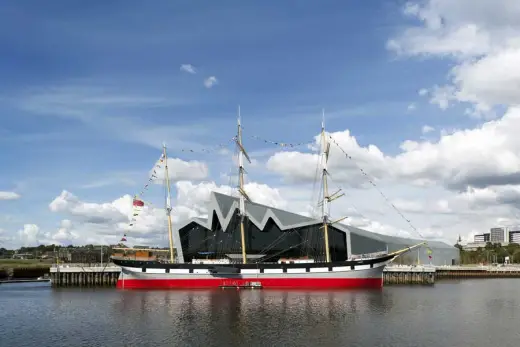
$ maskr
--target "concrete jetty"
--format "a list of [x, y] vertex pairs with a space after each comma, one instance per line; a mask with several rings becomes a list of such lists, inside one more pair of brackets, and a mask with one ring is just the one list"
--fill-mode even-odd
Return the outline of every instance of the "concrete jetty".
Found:
[[439, 279], [450, 279], [473, 278], [520, 278], [520, 265], [512, 264], [513, 265], [492, 266], [484, 265], [462, 266], [440, 266], [436, 267], [436, 277]]
[[418, 266], [396, 265], [386, 266], [383, 273], [383, 279], [384, 285], [401, 284], [417, 284], [432, 285], [435, 283], [436, 273], [436, 268], [433, 266]]
[[390, 265], [385, 268], [384, 273], [384, 284], [434, 284], [436, 281], [444, 279], [487, 278], [520, 278], [520, 265], [498, 266], [479, 265], [457, 266], [407, 265]]
[[95, 264], [93, 267], [92, 264], [67, 264], [53, 265], [50, 269], [50, 276], [53, 287], [115, 287], [121, 270], [120, 267], [110, 264]]

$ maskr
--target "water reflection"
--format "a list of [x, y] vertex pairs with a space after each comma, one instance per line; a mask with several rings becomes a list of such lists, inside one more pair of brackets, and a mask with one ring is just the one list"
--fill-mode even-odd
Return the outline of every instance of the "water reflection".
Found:
[[470, 281], [441, 284], [431, 287], [390, 287], [377, 291], [343, 291], [323, 292], [256, 290], [160, 291], [130, 291], [85, 289], [0, 291], [0, 335], [13, 346], [133, 346], [137, 345], [154, 346], [343, 346], [466, 346], [487, 347], [493, 345], [516, 346], [520, 336], [517, 324], [520, 313], [520, 298], [516, 295], [520, 280]]
[[[324, 336], [330, 333], [330, 329], [341, 329], [346, 336], [350, 334], [349, 327], [353, 327], [366, 314], [382, 314], [392, 309], [393, 297], [391, 293], [382, 291], [347, 291], [327, 292], [232, 290], [210, 290], [208, 291], [133, 291], [122, 292], [120, 298], [113, 303], [112, 307], [118, 317], [131, 317], [146, 329], [155, 329], [164, 328], [176, 339], [192, 339], [197, 331], [197, 341], [212, 345], [214, 336], [232, 343], [242, 343], [239, 341], [273, 341], [290, 339], [287, 343], [295, 340], [294, 333], [286, 333], [295, 329], [312, 328], [314, 337]], [[161, 323], [152, 319], [160, 317]]]

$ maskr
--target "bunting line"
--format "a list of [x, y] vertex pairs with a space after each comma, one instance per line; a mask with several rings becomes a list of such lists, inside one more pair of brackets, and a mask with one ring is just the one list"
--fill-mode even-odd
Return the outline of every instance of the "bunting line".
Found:
[[160, 158], [156, 162], [152, 171], [148, 179], [148, 181], [140, 192], [136, 197], [142, 196], [148, 189], [152, 181], [157, 178], [157, 169], [163, 168], [162, 167], [164, 163], [164, 154], [162, 154]]
[[292, 148], [301, 146], [306, 145], [313, 144], [316, 142], [314, 141], [303, 142], [297, 143], [289, 143], [277, 141], [273, 141], [262, 138], [256, 135], [249, 135], [248, 137], [261, 141], [265, 143], [272, 144], [281, 147], [288, 148]]
[[[134, 226], [139, 216], [143, 209], [145, 204], [141, 197], [146, 193], [154, 180], [158, 178], [157, 175], [157, 170], [164, 168], [164, 153], [162, 153], [160, 157], [156, 162], [149, 177], [147, 182], [138, 194], [134, 196], [132, 210], [132, 217], [129, 224], [130, 228]], [[208, 148], [194, 149], [190, 149], [186, 148], [177, 150], [178, 152], [201, 153], [213, 153], [223, 149], [225, 149], [229, 146], [230, 142], [235, 141], [235, 136], [227, 142], [219, 144], [213, 147]], [[127, 241], [127, 236], [126, 232], [120, 242]], [[147, 205], [152, 205], [151, 203], [147, 203]]]
[[379, 188], [374, 182], [374, 180], [361, 168], [357, 164], [354, 160], [336, 141], [331, 135], [327, 135], [330, 139], [338, 148], [345, 156], [349, 160], [353, 161], [356, 166], [365, 177], [368, 181], [379, 193], [394, 210], [400, 215], [417, 234], [424, 239], [424, 237], [412, 223], [409, 219], [404, 216], [404, 215], [390, 200]]
[[230, 143], [235, 141], [236, 137], [236, 136], [225, 142], [212, 147], [196, 149], [194, 149], [186, 148], [175, 150], [179, 152], [192, 153], [203, 153], [207, 154], [209, 153], [213, 153], [226, 148], [229, 147]]
[[[134, 196], [132, 208], [132, 217], [129, 224], [129, 227], [133, 227], [141, 211], [144, 206], [144, 201], [140, 198], [148, 189], [151, 183], [157, 176], [157, 169], [163, 168], [164, 160], [164, 152], [156, 162], [150, 175], [148, 181], [138, 195]], [[120, 242], [126, 241], [126, 232]]]

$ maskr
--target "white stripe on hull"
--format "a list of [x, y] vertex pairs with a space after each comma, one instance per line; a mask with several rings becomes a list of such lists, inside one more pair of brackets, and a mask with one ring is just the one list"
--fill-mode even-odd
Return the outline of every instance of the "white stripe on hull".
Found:
[[212, 274], [206, 269], [195, 269], [190, 274], [188, 269], [171, 269], [167, 274], [165, 269], [156, 269], [148, 268], [143, 273], [141, 268], [123, 267], [120, 279], [151, 280], [151, 279], [160, 280], [165, 279], [169, 280], [206, 279], [244, 279], [253, 281], [256, 280], [276, 278], [299, 279], [309, 278], [310, 279], [317, 279], [321, 278], [328, 279], [343, 279], [382, 278], [384, 268], [388, 262], [376, 263], [372, 269], [369, 265], [356, 265], [353, 271], [349, 266], [339, 267], [334, 267], [331, 272], [326, 268], [310, 268], [310, 272], [306, 272], [306, 270], [297, 268], [289, 269], [284, 274], [282, 269], [264, 269], [264, 273], [260, 273], [258, 269], [243, 269], [241, 273], [233, 274], [226, 274], [222, 273]]

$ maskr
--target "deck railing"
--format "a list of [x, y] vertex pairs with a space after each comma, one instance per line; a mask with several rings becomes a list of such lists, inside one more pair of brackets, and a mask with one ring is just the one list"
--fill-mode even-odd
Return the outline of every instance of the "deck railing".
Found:
[[385, 251], [380, 251], [378, 252], [369, 253], [359, 254], [352, 254], [352, 259], [360, 259], [373, 258], [386, 255], [387, 254], [389, 254]]

